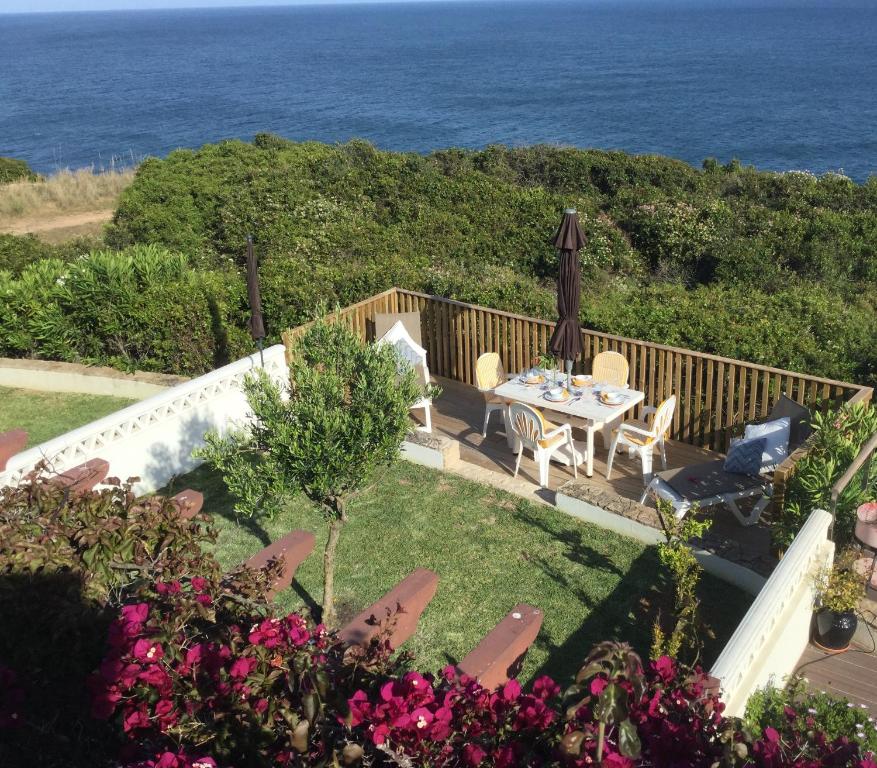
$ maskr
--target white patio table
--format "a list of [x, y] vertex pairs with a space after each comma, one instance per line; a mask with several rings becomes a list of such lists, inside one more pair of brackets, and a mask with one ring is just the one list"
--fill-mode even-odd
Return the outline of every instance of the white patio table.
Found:
[[[548, 400], [546, 396], [550, 384], [533, 385], [525, 384], [523, 378], [519, 376], [502, 384], [494, 390], [496, 395], [505, 399], [529, 404], [543, 410], [548, 410], [583, 420], [587, 437], [586, 450], [586, 472], [588, 477], [593, 476], [594, 436], [596, 432], [617, 426], [622, 420], [624, 415], [645, 399], [644, 392], [626, 388], [602, 384], [579, 388], [573, 386], [570, 398], [563, 402]], [[599, 398], [600, 391], [617, 392], [626, 399], [618, 405], [606, 405]], [[509, 427], [506, 431], [510, 447], [516, 451], [517, 447], [512, 431]], [[506, 424], [510, 424], [510, 419], [506, 418]]]

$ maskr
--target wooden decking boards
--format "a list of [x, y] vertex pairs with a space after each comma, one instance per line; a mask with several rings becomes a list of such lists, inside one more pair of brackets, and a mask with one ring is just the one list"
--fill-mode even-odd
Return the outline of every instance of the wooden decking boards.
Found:
[[[507, 443], [500, 415], [493, 414], [486, 439], [480, 436], [484, 415], [484, 398], [474, 387], [450, 379], [436, 378], [434, 382], [442, 388], [442, 393], [434, 402], [432, 412], [433, 432], [455, 440], [459, 443], [461, 460], [498, 474], [504, 478], [511, 478], [514, 472], [515, 457]], [[705, 548], [725, 558], [746, 566], [765, 576], [772, 571], [775, 561], [771, 553], [769, 530], [765, 522], [747, 528], [740, 525], [729, 511], [722, 507], [714, 507], [707, 512], [714, 522], [702, 543]], [[634, 501], [639, 501], [644, 488], [641, 466], [637, 458], [620, 452], [616, 457], [611, 480], [606, 479], [607, 450], [599, 434], [595, 441], [594, 474], [588, 480], [583, 465], [579, 467], [579, 479], [585, 480], [597, 490], [606, 491]], [[667, 441], [668, 468], [682, 467], [714, 459], [722, 454], [682, 442]], [[553, 500], [553, 492], [573, 477], [573, 468], [551, 463], [547, 493], [540, 496]], [[538, 467], [526, 450], [518, 478], [538, 487]], [[574, 427], [574, 439], [583, 440], [585, 435]], [[547, 416], [559, 424], [563, 419], [548, 412]], [[655, 457], [656, 467], [660, 467], [660, 459]]]
[[845, 652], [837, 654], [829, 654], [809, 644], [801, 657], [796, 668], [796, 673], [807, 678], [809, 688], [814, 691], [825, 691], [847, 699], [857, 706], [865, 705], [872, 716], [877, 716], [877, 654], [855, 647]]

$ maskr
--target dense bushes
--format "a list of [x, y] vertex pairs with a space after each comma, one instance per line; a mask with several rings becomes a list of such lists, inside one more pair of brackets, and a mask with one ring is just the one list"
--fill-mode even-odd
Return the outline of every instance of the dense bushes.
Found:
[[213, 539], [201, 521], [182, 521], [176, 508], [162, 499], [137, 499], [127, 485], [113, 485], [100, 492], [71, 495], [38, 471], [21, 485], [0, 490], [0, 724], [5, 714], [11, 729], [0, 737], [0, 765], [15, 766], [19, 755], [39, 755], [43, 766], [85, 765], [111, 755], [115, 742], [111, 731], [81, 715], [89, 706], [83, 683], [102, 658], [107, 629], [124, 594], [144, 579], [173, 578], [190, 573], [219, 572], [213, 559], [202, 560], [201, 545]]
[[[813, 509], [831, 509], [831, 488], [850, 466], [862, 447], [877, 431], [877, 406], [860, 403], [813, 414], [812, 424], [814, 432], [807, 455], [796, 464], [795, 472], [789, 483], [782, 510], [770, 528], [774, 542], [781, 549], [788, 546]], [[877, 469], [866, 464], [838, 498], [835, 523], [834, 540], [841, 546], [853, 544], [857, 507], [864, 503], [877, 499]], [[861, 475], [870, 469], [872, 474], [866, 478]]]
[[247, 349], [241, 316], [246, 305], [242, 281], [235, 275], [192, 270], [184, 257], [155, 246], [136, 246], [121, 252], [92, 252], [66, 262], [51, 257], [25, 266], [17, 277], [0, 271], [0, 355], [113, 365], [120, 368], [166, 371], [187, 374], [202, 373], [242, 354]]
[[166, 159], [146, 161], [122, 199], [107, 238], [115, 247], [151, 241], [188, 253], [204, 269], [224, 268], [229, 259], [241, 266], [246, 232], [254, 232], [262, 261], [263, 298], [271, 336], [307, 318], [319, 303], [344, 305], [396, 284], [550, 319], [555, 311], [552, 291], [556, 260], [549, 241], [564, 206], [576, 205], [589, 240], [583, 252], [583, 323], [598, 329], [834, 377], [870, 381], [877, 373], [875, 290], [877, 275], [877, 179], [860, 186], [839, 175], [761, 173], [737, 164], [707, 164], [703, 171], [667, 158], [538, 146], [518, 149], [490, 147], [482, 151], [444, 150], [429, 156], [381, 152], [361, 140], [338, 146], [292, 142], [262, 134], [252, 144], [229, 142], [171, 153]]
[[32, 181], [36, 180], [40, 177], [33, 171], [25, 160], [6, 157], [0, 157], [0, 184], [8, 183], [19, 180]]
[[704, 690], [704, 677], [664, 656], [645, 668], [629, 647], [614, 642], [597, 645], [567, 691], [548, 677], [537, 678], [528, 692], [514, 679], [492, 692], [448, 668], [439, 676], [412, 671], [406, 655], [392, 657], [382, 636], [362, 652], [344, 648], [337, 637], [298, 613], [274, 615], [265, 600], [266, 587], [278, 571], [223, 573], [212, 552], [216, 537], [203, 515], [186, 522], [167, 499], [136, 499], [124, 484], [73, 496], [35, 475], [18, 488], [0, 491], [0, 758], [4, 766], [30, 765], [36, 755], [40, 766], [162, 768], [377, 766], [504, 768], [521, 765], [566, 768], [600, 764], [607, 768], [756, 768], [875, 767], [864, 751], [872, 736], [865, 733], [836, 733], [844, 720], [835, 711], [801, 725], [789, 717], [777, 720], [774, 706], [763, 706], [746, 729], [722, 714], [722, 702]]

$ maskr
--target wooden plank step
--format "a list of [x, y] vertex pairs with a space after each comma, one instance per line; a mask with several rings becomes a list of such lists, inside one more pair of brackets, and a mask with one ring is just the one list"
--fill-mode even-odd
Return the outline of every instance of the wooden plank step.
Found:
[[405, 642], [416, 630], [419, 619], [425, 609], [436, 593], [438, 582], [438, 575], [430, 570], [419, 567], [401, 581], [381, 598], [363, 611], [343, 628], [338, 635], [346, 645], [366, 645], [376, 636], [380, 629], [380, 623], [386, 619], [388, 615], [393, 615], [395, 622], [389, 640], [390, 647], [395, 650]]
[[170, 500], [173, 505], [178, 509], [180, 516], [187, 520], [192, 518], [200, 512], [202, 508], [204, 499], [203, 494], [193, 489], [187, 488], [173, 496]]
[[16, 429], [0, 433], [0, 471], [4, 470], [9, 459], [25, 449], [27, 444], [28, 436], [27, 432], [22, 429]]
[[85, 493], [90, 491], [107, 477], [109, 470], [109, 463], [105, 460], [96, 458], [70, 468], [51, 478], [50, 482], [68, 490], [72, 493]]
[[505, 683], [519, 672], [527, 651], [538, 635], [543, 619], [543, 614], [540, 609], [526, 604], [517, 604], [481, 641], [457, 666], [461, 673], [478, 680], [484, 688], [493, 689]]
[[315, 544], [314, 534], [305, 530], [293, 530], [246, 561], [245, 566], [257, 570], [262, 569], [275, 559], [281, 560], [283, 564], [283, 570], [273, 583], [268, 593], [268, 599], [271, 600], [277, 594], [291, 585], [296, 571], [301, 564], [312, 552]]

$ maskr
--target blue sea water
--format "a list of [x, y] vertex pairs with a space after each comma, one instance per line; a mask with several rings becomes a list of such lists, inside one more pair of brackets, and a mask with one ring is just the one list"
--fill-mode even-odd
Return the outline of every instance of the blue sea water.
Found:
[[518, 145], [541, 142], [665, 154], [699, 164], [705, 157], [732, 158], [766, 169], [842, 170], [859, 181], [877, 172], [877, 5], [802, 7], [792, 2], [768, 7], [756, 0], [747, 5], [652, 0], [649, 4], [555, 0], [522, 0], [515, 2], [450, 2], [160, 11], [0, 15], [0, 154], [25, 158], [42, 172], [65, 166], [107, 165], [113, 156], [132, 159], [231, 137], [250, 138], [258, 131], [331, 142], [362, 136], [384, 149], [426, 151], [451, 146], [478, 147], [491, 143]]

